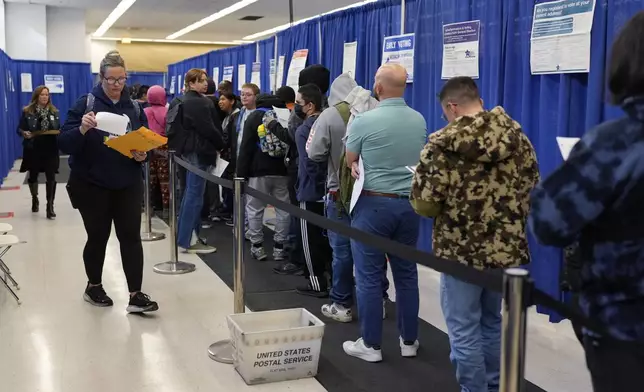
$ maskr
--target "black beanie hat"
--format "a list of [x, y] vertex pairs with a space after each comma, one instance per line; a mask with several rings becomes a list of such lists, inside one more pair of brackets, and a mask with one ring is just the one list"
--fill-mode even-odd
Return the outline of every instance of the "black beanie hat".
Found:
[[317, 85], [321, 89], [322, 94], [326, 94], [330, 86], [330, 72], [327, 68], [320, 64], [316, 64], [307, 67], [300, 72], [298, 83], [300, 87], [310, 83]]
[[206, 95], [213, 95], [216, 93], [217, 89], [217, 85], [212, 78], [208, 78], [207, 81], [208, 85], [206, 93]]

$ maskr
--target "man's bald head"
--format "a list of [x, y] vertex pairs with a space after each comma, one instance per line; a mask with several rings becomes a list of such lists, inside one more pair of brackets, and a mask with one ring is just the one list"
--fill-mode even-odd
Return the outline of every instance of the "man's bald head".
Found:
[[379, 68], [376, 74], [375, 79], [374, 91], [380, 99], [395, 98], [403, 97], [406, 86], [407, 76], [406, 70], [402, 65], [394, 63], [386, 63]]

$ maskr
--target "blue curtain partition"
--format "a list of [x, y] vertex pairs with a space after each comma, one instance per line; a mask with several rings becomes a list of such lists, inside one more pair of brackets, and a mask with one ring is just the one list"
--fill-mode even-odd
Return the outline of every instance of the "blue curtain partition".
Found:
[[240, 77], [239, 72], [239, 64], [246, 64], [246, 70], [243, 81], [247, 82], [251, 82], [252, 65], [256, 57], [257, 45], [253, 43], [210, 52], [207, 56], [209, 75], [211, 74], [214, 67], [219, 67], [219, 81], [223, 80], [224, 68], [229, 66], [233, 66], [233, 78], [232, 82], [234, 87], [234, 91], [238, 94]]
[[128, 72], [128, 85], [133, 85], [137, 84], [150, 86], [157, 85], [164, 87], [168, 87], [164, 85], [165, 73], [161, 72]]
[[285, 63], [283, 73], [282, 86], [286, 85], [289, 65], [290, 65], [293, 53], [297, 50], [304, 49], [308, 49], [307, 65], [316, 64], [321, 63], [320, 54], [320, 48], [319, 19], [315, 19], [294, 26], [277, 34], [278, 56], [285, 56]]
[[258, 42], [259, 50], [259, 58], [258, 60], [261, 64], [261, 90], [264, 92], [270, 92], [273, 87], [270, 84], [270, 62], [275, 56], [275, 39], [276, 38], [272, 37]]
[[20, 139], [16, 133], [17, 127], [17, 123], [20, 112], [20, 106], [18, 100], [19, 82], [16, 77], [15, 66], [9, 56], [0, 49], [0, 185], [13, 166], [15, 159], [21, 155]]

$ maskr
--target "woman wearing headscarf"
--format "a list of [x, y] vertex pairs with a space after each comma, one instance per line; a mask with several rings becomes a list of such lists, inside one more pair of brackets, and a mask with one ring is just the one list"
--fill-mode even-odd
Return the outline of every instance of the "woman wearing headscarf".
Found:
[[47, 219], [53, 219], [57, 216], [54, 211], [54, 203], [56, 187], [56, 174], [59, 168], [59, 154], [57, 136], [60, 132], [60, 122], [59, 111], [51, 102], [49, 90], [46, 86], [39, 86], [34, 90], [30, 103], [24, 108], [19, 125], [18, 133], [23, 137], [23, 159], [20, 172], [29, 172], [28, 183], [32, 198], [32, 212], [39, 213], [38, 184], [39, 173], [44, 172], [46, 176]]
[[[163, 210], [165, 215], [169, 208], [169, 176], [167, 146], [162, 146], [152, 152], [150, 159], [150, 176], [151, 186], [153, 194], [159, 192], [161, 196]], [[149, 88], [147, 95], [147, 101], [149, 106], [144, 109], [148, 122], [150, 130], [162, 136], [166, 136], [166, 118], [168, 110], [166, 106], [167, 100], [165, 89], [160, 86], [156, 85]]]
[[100, 84], [95, 87], [90, 94], [81, 97], [70, 110], [59, 139], [60, 150], [70, 155], [71, 176], [67, 185], [71, 203], [81, 214], [87, 235], [83, 256], [88, 281], [84, 294], [84, 300], [95, 306], [102, 307], [112, 306], [113, 302], [102, 287], [102, 274], [107, 245], [113, 223], [120, 246], [120, 252], [129, 292], [128, 312], [138, 313], [158, 310], [158, 305], [141, 291], [143, 275], [143, 252], [140, 235], [143, 186], [141, 164], [148, 157], [146, 152], [132, 151], [132, 159], [104, 144], [113, 136], [97, 128], [97, 113], [104, 112], [127, 117], [129, 121], [126, 132], [148, 126], [147, 118], [139, 103], [134, 101], [124, 88], [127, 80], [125, 62], [117, 51], [110, 51], [100, 63]]

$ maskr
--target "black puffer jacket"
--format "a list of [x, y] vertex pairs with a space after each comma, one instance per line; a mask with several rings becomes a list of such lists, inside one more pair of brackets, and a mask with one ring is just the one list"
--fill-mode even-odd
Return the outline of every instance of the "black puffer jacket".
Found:
[[[257, 131], [262, 122], [265, 111], [261, 110], [256, 110], [248, 116], [244, 125], [242, 140], [237, 161], [237, 175], [245, 178], [271, 176], [287, 176], [287, 172], [283, 157], [277, 158], [262, 152], [259, 146], [259, 137]], [[263, 94], [257, 97], [257, 109], [270, 109], [274, 106], [278, 108], [284, 108], [286, 107], [283, 101], [274, 95]]]

